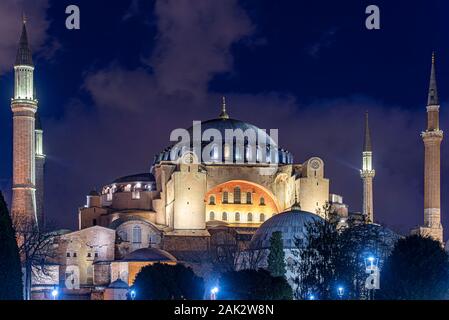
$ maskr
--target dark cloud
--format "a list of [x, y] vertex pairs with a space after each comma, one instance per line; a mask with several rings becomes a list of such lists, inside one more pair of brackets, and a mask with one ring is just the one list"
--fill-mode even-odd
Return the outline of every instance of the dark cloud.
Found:
[[18, 36], [21, 30], [21, 18], [23, 13], [25, 13], [29, 27], [29, 33], [32, 29], [32, 37], [29, 37], [31, 48], [36, 53], [40, 51], [44, 46], [47, 36], [46, 32], [50, 21], [46, 20], [46, 11], [49, 5], [49, 0], [1, 0], [0, 5], [0, 74], [11, 71], [11, 67], [14, 62], [19, 40]]

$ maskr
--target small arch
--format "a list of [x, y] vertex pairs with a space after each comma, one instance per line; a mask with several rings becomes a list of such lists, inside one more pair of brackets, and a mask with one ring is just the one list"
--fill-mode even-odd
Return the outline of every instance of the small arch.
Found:
[[260, 222], [264, 222], [265, 220], [265, 214], [263, 213], [260, 214], [260, 219], [259, 220]]
[[215, 196], [211, 195], [209, 199], [209, 204], [211, 205], [215, 205], [216, 204], [215, 201]]
[[240, 214], [241, 213], [237, 212], [235, 214], [235, 221], [239, 222], [240, 220]]
[[227, 214], [228, 213], [224, 212], [222, 214], [222, 219], [223, 221], [227, 221]]
[[247, 204], [251, 204], [252, 202], [252, 194], [251, 192], [247, 192], [246, 195], [246, 202]]
[[224, 191], [222, 195], [222, 203], [227, 204], [228, 202], [229, 196], [227, 191]]
[[248, 213], [247, 217], [247, 221], [250, 222], [254, 221], [253, 220], [253, 216], [251, 212], [249, 213]]
[[265, 198], [264, 197], [260, 197], [259, 205], [264, 206], [265, 204]]
[[209, 215], [209, 220], [212, 220], [210, 221], [215, 220], [215, 214], [212, 210]]

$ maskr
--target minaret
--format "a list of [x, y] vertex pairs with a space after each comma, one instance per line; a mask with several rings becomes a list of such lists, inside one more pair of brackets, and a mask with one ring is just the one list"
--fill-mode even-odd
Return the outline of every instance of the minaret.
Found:
[[424, 164], [424, 225], [414, 232], [424, 236], [428, 236], [433, 238], [443, 243], [443, 230], [441, 222], [440, 201], [440, 147], [443, 137], [443, 132], [439, 126], [439, 103], [436, 80], [435, 65], [435, 56], [433, 53], [427, 107], [427, 130], [421, 134], [424, 144], [425, 155]]
[[35, 155], [36, 177], [36, 211], [38, 222], [40, 227], [45, 228], [44, 203], [44, 182], [45, 160], [46, 156], [45, 156], [43, 148], [43, 129], [41, 123], [40, 118], [38, 113], [36, 113], [35, 132]]
[[13, 172], [12, 195], [12, 214], [13, 218], [18, 218], [22, 221], [26, 220], [37, 224], [35, 189], [35, 114], [38, 108], [34, 93], [33, 74], [34, 68], [31, 51], [28, 44], [26, 25], [26, 20], [23, 19], [22, 31], [16, 59], [14, 66], [15, 76], [14, 96], [11, 102], [11, 107], [13, 114]]
[[370, 223], [374, 222], [373, 199], [373, 179], [375, 175], [375, 171], [372, 165], [372, 148], [370, 132], [369, 128], [369, 124], [368, 111], [365, 114], [365, 124], [364, 143], [362, 155], [362, 170], [360, 170], [361, 177], [363, 181], [363, 213], [368, 219]]

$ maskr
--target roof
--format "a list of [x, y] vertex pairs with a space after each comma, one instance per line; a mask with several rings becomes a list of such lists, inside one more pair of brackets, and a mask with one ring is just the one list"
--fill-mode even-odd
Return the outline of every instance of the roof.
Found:
[[176, 262], [176, 258], [172, 255], [166, 251], [156, 248], [144, 248], [133, 251], [127, 255], [122, 259], [118, 261], [135, 262], [164, 262], [169, 261]]
[[108, 286], [108, 288], [115, 289], [129, 289], [129, 287], [127, 283], [120, 279], [117, 279]]
[[314, 213], [294, 209], [294, 210], [281, 213], [275, 215], [263, 223], [254, 235], [251, 241], [250, 248], [255, 249], [266, 249], [270, 247], [270, 239], [273, 232], [280, 231], [282, 235], [284, 249], [292, 248], [296, 248], [295, 239], [304, 239], [306, 236], [306, 227], [309, 223], [323, 219]]
[[15, 66], [24, 65], [29, 66], [33, 66], [32, 54], [30, 49], [29, 47], [27, 33], [26, 27], [26, 23], [24, 22], [22, 27], [22, 31], [21, 35], [15, 63]]
[[141, 174], [137, 174], [120, 177], [113, 181], [113, 183], [118, 183], [137, 182], [148, 182], [155, 181], [155, 177], [150, 173], [139, 173]]
[[129, 221], [140, 221], [148, 224], [151, 225], [151, 223], [146, 218], [136, 215], [124, 215], [117, 219], [116, 219], [110, 223], [108, 227], [112, 229], [116, 229], [117, 228], [122, 224]]

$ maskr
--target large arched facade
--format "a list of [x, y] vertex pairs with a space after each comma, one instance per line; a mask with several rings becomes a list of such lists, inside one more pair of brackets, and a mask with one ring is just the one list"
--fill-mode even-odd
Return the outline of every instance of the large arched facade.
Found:
[[214, 187], [206, 193], [205, 201], [206, 203], [206, 221], [222, 221], [232, 225], [258, 225], [274, 215], [280, 212], [280, 209], [276, 199], [271, 192], [262, 186], [255, 183], [243, 180], [231, 180]]

